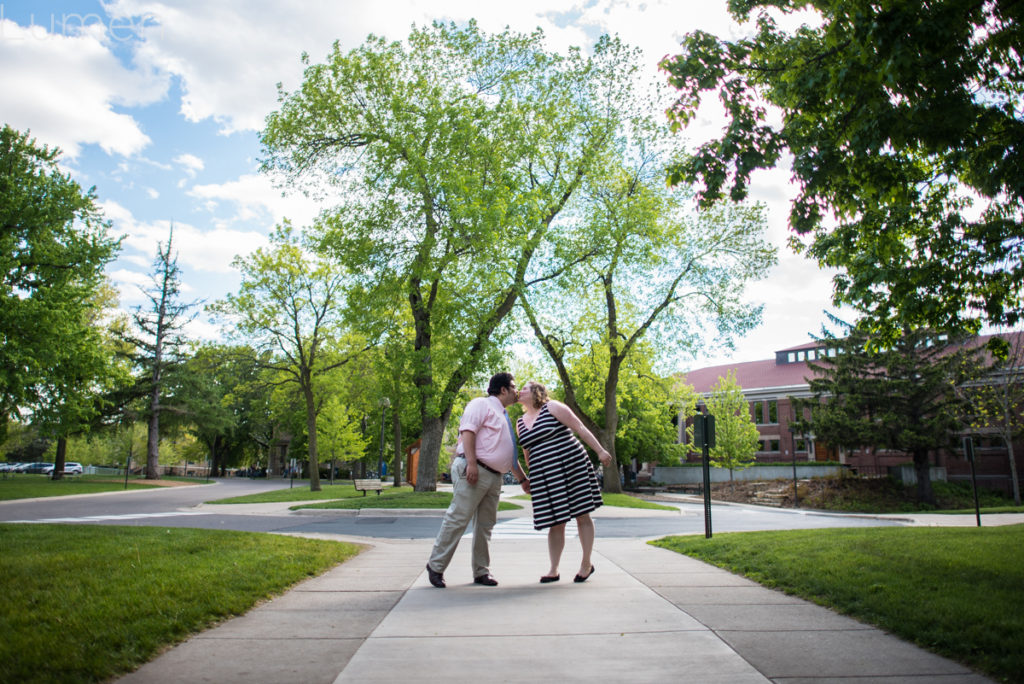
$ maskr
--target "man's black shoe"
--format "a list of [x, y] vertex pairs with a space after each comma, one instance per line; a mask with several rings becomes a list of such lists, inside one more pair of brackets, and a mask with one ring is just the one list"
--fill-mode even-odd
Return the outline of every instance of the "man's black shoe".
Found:
[[489, 574], [485, 574], [474, 578], [474, 583], [489, 586], [497, 586], [498, 582]]
[[428, 564], [426, 567], [428, 574], [428, 579], [433, 586], [439, 588], [445, 588], [446, 584], [442, 573], [434, 571]]

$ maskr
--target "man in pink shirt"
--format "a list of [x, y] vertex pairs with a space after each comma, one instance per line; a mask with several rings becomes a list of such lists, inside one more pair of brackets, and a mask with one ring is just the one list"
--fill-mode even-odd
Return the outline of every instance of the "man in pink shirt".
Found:
[[432, 586], [445, 588], [444, 574], [469, 523], [474, 522], [472, 564], [474, 583], [495, 587], [498, 583], [489, 573], [489, 541], [496, 519], [503, 474], [512, 470], [525, 492], [529, 494], [529, 481], [518, 462], [511, 424], [505, 408], [518, 400], [513, 376], [505, 371], [491, 377], [487, 397], [475, 398], [468, 403], [461, 419], [456, 455], [451, 464], [451, 477], [453, 484], [453, 500], [446, 512], [426, 569]]

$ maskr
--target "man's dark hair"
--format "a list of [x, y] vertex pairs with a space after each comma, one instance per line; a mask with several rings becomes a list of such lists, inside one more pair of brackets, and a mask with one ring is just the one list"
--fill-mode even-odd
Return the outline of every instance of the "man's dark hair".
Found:
[[488, 395], [496, 396], [500, 394], [503, 389], [508, 388], [512, 388], [514, 380], [514, 376], [508, 372], [498, 372], [490, 380], [488, 388]]

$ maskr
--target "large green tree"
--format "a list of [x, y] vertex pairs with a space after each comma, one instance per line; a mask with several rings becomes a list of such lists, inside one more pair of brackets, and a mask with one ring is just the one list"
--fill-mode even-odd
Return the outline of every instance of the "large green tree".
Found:
[[522, 290], [533, 256], [553, 231], [553, 224], [606, 151], [636, 68], [634, 55], [615, 40], [601, 39], [590, 58], [575, 50], [562, 57], [545, 51], [540, 33], [484, 35], [472, 21], [466, 28], [438, 24], [413, 30], [405, 44], [371, 36], [363, 45], [346, 53], [336, 44], [325, 64], [307, 64], [304, 81], [294, 93], [281, 93], [279, 110], [269, 116], [261, 138], [266, 151], [265, 167], [309, 188], [332, 182], [345, 193], [345, 203], [325, 215], [319, 226], [323, 248], [342, 264], [362, 275], [351, 301], [359, 302], [369, 328], [401, 296], [413, 329], [404, 357], [410, 370], [422, 432], [417, 489], [434, 490], [442, 438], [458, 394], [468, 381], [500, 370], [498, 348], [508, 331], [502, 324]]
[[304, 411], [305, 429], [310, 467], [310, 491], [320, 491], [317, 420], [326, 398], [321, 386], [324, 377], [349, 362], [367, 349], [367, 345], [347, 332], [343, 315], [345, 304], [343, 288], [346, 273], [336, 265], [309, 253], [288, 224], [278, 227], [271, 237], [271, 247], [258, 249], [249, 256], [236, 258], [233, 264], [241, 273], [242, 280], [239, 291], [212, 305], [210, 309], [223, 316], [238, 336], [251, 343], [258, 352], [266, 351], [272, 354], [260, 361], [263, 367], [274, 372], [273, 383], [292, 385], [297, 391]]
[[[721, 203], [696, 216], [687, 210], [685, 197], [664, 187], [664, 157], [650, 148], [659, 129], [634, 126], [631, 132], [634, 136], [647, 129], [648, 140], [619, 139], [621, 158], [635, 160], [631, 165], [612, 164], [588, 182], [588, 198], [578, 214], [578, 221], [565, 229], [571, 236], [559, 246], [586, 255], [582, 262], [556, 279], [536, 278], [520, 300], [538, 341], [557, 369], [566, 402], [615, 457], [619, 417], [618, 390], [622, 369], [645, 339], [663, 364], [695, 351], [712, 339], [725, 345], [759, 323], [761, 308], [742, 301], [745, 284], [763, 275], [776, 261], [775, 249], [765, 241], [765, 222], [761, 208]], [[572, 377], [579, 356], [589, 356], [600, 364], [602, 401], [588, 407], [576, 398], [580, 379]], [[617, 463], [606, 467], [605, 488], [618, 492]], [[605, 351], [595, 356], [590, 349], [598, 343]]]
[[242, 346], [227, 346], [208, 343], [194, 347], [177, 376], [167, 403], [172, 406], [175, 418], [201, 442], [206, 450], [205, 456], [209, 461], [211, 474], [223, 474], [227, 467], [259, 461], [252, 434], [264, 426], [266, 409], [262, 407], [261, 360], [253, 349]]
[[[642, 340], [620, 367], [616, 388], [617, 428], [614, 437], [614, 452], [619, 464], [629, 464], [633, 461], [675, 465], [685, 454], [685, 448], [678, 443], [677, 427], [672, 420], [676, 413], [677, 398], [671, 381], [659, 378], [652, 367], [657, 355], [651, 345]], [[566, 369], [572, 381], [573, 397], [578, 415], [591, 417], [596, 426], [595, 434], [602, 434], [605, 411], [605, 395], [608, 367], [608, 345], [594, 342], [587, 354], [573, 355]], [[606, 470], [605, 489], [617, 491], [609, 477], [616, 473], [617, 463]], [[556, 380], [553, 393], [560, 399], [565, 400], [565, 389]], [[543, 381], [540, 377], [526, 375], [522, 380], [537, 379]], [[610, 478], [618, 481], [617, 475]]]
[[35, 388], [36, 398], [31, 407], [32, 422], [46, 438], [56, 439], [53, 479], [62, 479], [67, 454], [68, 438], [74, 435], [86, 433], [103, 426], [121, 411], [125, 402], [131, 400], [134, 383], [130, 364], [122, 352], [124, 348], [118, 335], [123, 321], [111, 313], [117, 304], [116, 290], [108, 282], [97, 289], [87, 306], [81, 307], [76, 314], [66, 310], [66, 316], [77, 315], [77, 320], [65, 321], [80, 328], [80, 335], [76, 339], [64, 341], [66, 348], [60, 351], [60, 366], [50, 370]]
[[[700, 31], [686, 35], [680, 55], [664, 59], [662, 65], [681, 94], [670, 115], [678, 127], [693, 123], [705, 93], [718, 93], [728, 118], [722, 136], [704, 144], [671, 172], [672, 182], [699, 183], [701, 201], [711, 202], [727, 194], [737, 200], [746, 196], [753, 171], [776, 166], [792, 154], [793, 178], [799, 188], [789, 217], [795, 243], [821, 264], [841, 269], [834, 279], [836, 302], [850, 303], [869, 314], [882, 341], [896, 342], [904, 325], [977, 332], [983, 323], [1014, 325], [1024, 317], [1024, 54], [1024, 5], [1018, 2], [967, 0], [871, 0], [729, 0], [730, 11], [738, 21], [757, 15], [754, 33], [738, 40], [724, 40]], [[775, 18], [804, 8], [811, 14], [801, 27], [786, 31]]]
[[979, 350], [962, 339], [952, 340], [928, 330], [907, 330], [893, 343], [875, 341], [866, 326], [841, 324], [846, 329], [841, 337], [829, 335], [822, 340], [826, 348], [835, 352], [823, 360], [809, 363], [815, 374], [809, 383], [813, 398], [795, 401], [798, 416], [809, 406], [811, 410], [810, 423], [797, 422], [801, 428], [810, 428], [816, 439], [837, 447], [885, 449], [903, 452], [912, 457], [917, 479], [918, 501], [934, 504], [935, 500], [930, 478], [931, 455], [939, 450], [957, 446], [965, 414], [963, 401], [954, 389], [978, 377], [980, 370], [978, 359]]
[[102, 322], [104, 266], [115, 257], [120, 243], [109, 235], [109, 225], [97, 207], [95, 189], [85, 190], [58, 166], [60, 150], [37, 144], [30, 136], [5, 125], [0, 130], [0, 415], [16, 417], [23, 411], [33, 412], [63, 436], [89, 422], [97, 411], [94, 394], [102, 388], [113, 368]]

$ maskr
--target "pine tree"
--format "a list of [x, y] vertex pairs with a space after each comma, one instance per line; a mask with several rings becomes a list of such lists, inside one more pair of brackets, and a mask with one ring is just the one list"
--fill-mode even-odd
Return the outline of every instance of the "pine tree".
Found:
[[150, 303], [147, 308], [137, 307], [132, 316], [137, 332], [126, 340], [134, 347], [134, 359], [143, 374], [139, 381], [146, 389], [146, 412], [148, 416], [147, 459], [146, 479], [158, 479], [160, 414], [164, 407], [160, 401], [169, 377], [183, 361], [182, 351], [187, 343], [183, 329], [199, 312], [189, 313], [199, 302], [180, 302], [180, 269], [177, 264], [177, 254], [173, 250], [173, 225], [166, 244], [160, 243], [151, 274], [152, 285], [143, 291]]
[[833, 318], [849, 332], [841, 339], [829, 334], [822, 340], [826, 348], [837, 352], [826, 360], [809, 364], [817, 374], [809, 383], [815, 400], [802, 404], [812, 406], [811, 427], [817, 438], [834, 446], [856, 448], [864, 446], [905, 452], [912, 457], [917, 477], [917, 497], [921, 503], [935, 504], [930, 478], [931, 454], [939, 449], [953, 446], [962, 427], [963, 405], [954, 388], [977, 374], [978, 349], [929, 330], [906, 330], [893, 344], [884, 344], [867, 332], [864, 326], [852, 326]]

